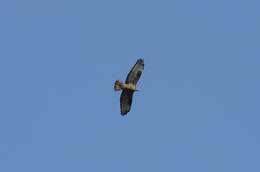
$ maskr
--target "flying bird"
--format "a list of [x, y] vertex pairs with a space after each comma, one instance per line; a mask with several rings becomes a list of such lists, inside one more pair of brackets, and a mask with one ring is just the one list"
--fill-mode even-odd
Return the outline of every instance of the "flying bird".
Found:
[[135, 91], [138, 91], [136, 85], [144, 69], [144, 60], [139, 58], [128, 74], [126, 79], [125, 83], [122, 82], [118, 80], [115, 81], [114, 86], [114, 90], [117, 91], [123, 90], [122, 91], [120, 98], [120, 107], [121, 115], [123, 116], [127, 114], [130, 111], [132, 102], [132, 98]]

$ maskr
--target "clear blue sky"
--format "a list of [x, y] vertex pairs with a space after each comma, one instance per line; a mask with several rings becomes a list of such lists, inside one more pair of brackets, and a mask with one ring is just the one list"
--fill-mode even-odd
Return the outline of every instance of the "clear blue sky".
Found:
[[[259, 49], [260, 43], [260, 2], [256, 0], [210, 0], [140, 1], [134, 0], [130, 1], [46, 0], [1, 0], [0, 5], [0, 127], [0, 172], [55, 172], [59, 171], [66, 172], [76, 171], [81, 172], [145, 172], [171, 171], [182, 172], [260, 172], [260, 124], [260, 90], [260, 53]], [[114, 93], [113, 86], [115, 79], [124, 80], [132, 65], [141, 57], [145, 60], [145, 70], [138, 85], [141, 91], [135, 94], [131, 112], [125, 117], [120, 116], [119, 105], [119, 93]]]

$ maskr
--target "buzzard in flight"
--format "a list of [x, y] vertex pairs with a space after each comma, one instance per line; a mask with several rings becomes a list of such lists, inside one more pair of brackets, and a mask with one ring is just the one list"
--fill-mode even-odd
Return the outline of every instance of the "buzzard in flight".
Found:
[[121, 115], [123, 116], [127, 114], [130, 111], [132, 102], [133, 93], [138, 90], [136, 89], [136, 85], [144, 69], [144, 60], [142, 59], [138, 59], [136, 63], [132, 68], [130, 72], [128, 74], [125, 83], [121, 82], [118, 80], [115, 81], [114, 88], [115, 91], [119, 91], [122, 90], [122, 92], [120, 98], [120, 103]]

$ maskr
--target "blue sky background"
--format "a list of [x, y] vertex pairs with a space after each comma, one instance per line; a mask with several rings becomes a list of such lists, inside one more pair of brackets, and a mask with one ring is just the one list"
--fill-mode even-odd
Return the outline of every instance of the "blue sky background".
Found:
[[[30, 172], [55, 172], [59, 171], [96, 172], [106, 171], [117, 172], [150, 171], [209, 172], [260, 172], [260, 127], [259, 123], [260, 119], [260, 81], [259, 77], [260, 53], [260, 14], [259, 10], [260, 2], [256, 0], [220, 0], [216, 1], [198, 0], [152, 1], [130, 1], [46, 0], [42, 1], [28, 0], [1, 0], [0, 5], [0, 129], [0, 171], [5, 172], [25, 171]], [[131, 112], [125, 117], [120, 117], [119, 106], [119, 93], [113, 92], [113, 84], [116, 79], [124, 80], [131, 67], [140, 56], [145, 59], [145, 70], [138, 86], [141, 91], [135, 94]]]

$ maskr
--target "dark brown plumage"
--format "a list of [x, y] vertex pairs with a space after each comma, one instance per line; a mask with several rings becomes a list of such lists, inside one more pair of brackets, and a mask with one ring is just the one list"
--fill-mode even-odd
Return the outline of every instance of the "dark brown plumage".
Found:
[[136, 89], [136, 85], [144, 69], [144, 60], [139, 58], [128, 74], [126, 79], [125, 84], [117, 80], [115, 83], [114, 87], [115, 91], [119, 91], [122, 90], [122, 92], [120, 98], [120, 105], [121, 115], [126, 115], [131, 109], [132, 100], [133, 94], [135, 91], [139, 91]]

